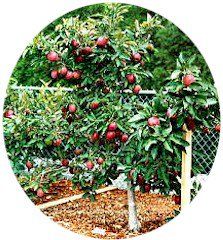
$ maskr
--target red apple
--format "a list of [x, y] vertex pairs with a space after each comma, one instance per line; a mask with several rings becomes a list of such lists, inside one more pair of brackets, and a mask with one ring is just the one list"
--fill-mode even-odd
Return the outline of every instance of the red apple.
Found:
[[221, 130], [221, 125], [219, 124], [215, 126], [215, 130], [218, 132], [222, 131]]
[[166, 113], [166, 115], [168, 118], [175, 119], [177, 118], [177, 114], [172, 115], [172, 109], [170, 108], [169, 107]]
[[53, 79], [57, 79], [58, 77], [58, 71], [56, 70], [52, 70], [51, 73], [51, 78]]
[[71, 42], [71, 44], [74, 48], [78, 48], [80, 45], [74, 38]]
[[91, 137], [92, 141], [94, 142], [98, 140], [99, 140], [99, 134], [96, 132], [95, 131]]
[[88, 55], [92, 53], [92, 48], [88, 46], [86, 47], [82, 49], [81, 49], [80, 53], [81, 51], [81, 54], [86, 55]]
[[183, 83], [185, 87], [188, 87], [189, 86], [196, 81], [194, 76], [191, 74], [187, 74], [189, 75], [185, 75], [183, 78]]
[[159, 126], [160, 125], [160, 121], [158, 117], [156, 116], [151, 117], [149, 118], [147, 124], [148, 122], [148, 126], [152, 127], [155, 126]]
[[37, 191], [37, 195], [40, 199], [41, 198], [46, 194], [44, 192], [40, 187]]
[[109, 40], [109, 38], [107, 37], [99, 37], [97, 40], [96, 44], [97, 46], [102, 48], [106, 46], [108, 44]]
[[99, 106], [99, 102], [92, 102], [90, 106], [90, 107], [92, 110], [96, 110]]
[[132, 57], [134, 61], [139, 62], [141, 61], [142, 57], [140, 53], [136, 53], [132, 54]]
[[69, 80], [73, 78], [73, 72], [69, 71], [68, 71], [65, 77], [68, 81]]
[[80, 79], [81, 75], [81, 72], [78, 70], [77, 70], [73, 72], [73, 78], [76, 79]]
[[75, 60], [76, 63], [80, 63], [84, 62], [84, 57], [82, 56], [77, 56]]
[[94, 163], [91, 161], [87, 161], [86, 164], [86, 168], [87, 166], [88, 170], [92, 170], [94, 167]]
[[108, 131], [115, 131], [117, 129], [117, 125], [116, 122], [111, 122], [113, 123], [110, 123], [108, 127]]
[[151, 185], [149, 184], [145, 184], [144, 188], [145, 190], [145, 192], [150, 192], [151, 188]]
[[104, 160], [103, 158], [99, 157], [97, 160], [97, 162], [99, 165], [103, 164]]
[[134, 74], [128, 74], [127, 73], [126, 78], [130, 84], [136, 83], [135, 82], [136, 79]]
[[138, 94], [139, 94], [139, 93], [142, 89], [140, 85], [136, 85], [133, 89], [133, 93]]
[[62, 143], [62, 139], [56, 139], [53, 143], [54, 146], [60, 146]]
[[186, 123], [188, 130], [190, 130], [194, 131], [196, 127], [195, 122], [195, 121], [192, 117], [188, 116], [186, 119]]
[[108, 131], [106, 134], [106, 138], [108, 141], [112, 141], [115, 137], [116, 135], [114, 131]]
[[4, 113], [4, 117], [7, 118], [12, 119], [14, 117], [14, 113], [13, 110], [8, 110]]
[[180, 205], [181, 203], [181, 197], [176, 195], [174, 195], [173, 194], [172, 199], [175, 203], [175, 204]]
[[52, 62], [56, 62], [56, 61], [60, 60], [59, 56], [56, 52], [52, 51], [50, 52], [46, 55], [46, 56], [48, 60]]
[[140, 174], [138, 174], [137, 177], [137, 182], [139, 185], [143, 185], [145, 181], [144, 177]]
[[207, 134], [210, 134], [210, 132], [209, 128], [205, 127], [203, 127], [202, 131]]
[[33, 164], [29, 161], [27, 161], [26, 164], [26, 166], [28, 169], [29, 170], [33, 168]]
[[123, 142], [127, 142], [128, 140], [128, 135], [127, 134], [123, 134], [121, 137], [121, 141]]
[[68, 70], [65, 66], [63, 67], [59, 70], [59, 73], [64, 76], [67, 74]]
[[68, 109], [70, 113], [75, 113], [77, 109], [75, 105], [72, 104], [68, 106]]
[[62, 159], [61, 164], [62, 166], [67, 167], [69, 164], [69, 160], [67, 159]]
[[119, 130], [116, 130], [115, 133], [117, 138], [121, 138], [122, 134], [123, 133]]

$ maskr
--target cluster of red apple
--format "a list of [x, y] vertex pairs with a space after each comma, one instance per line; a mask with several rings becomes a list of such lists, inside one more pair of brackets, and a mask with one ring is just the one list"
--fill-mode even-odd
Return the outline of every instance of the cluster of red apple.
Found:
[[[143, 67], [144, 63], [142, 60], [142, 57], [140, 53], [133, 53], [132, 56], [132, 61], [136, 62], [136, 63], [140, 62]], [[136, 78], [135, 74], [131, 73], [127, 73], [129, 74], [125, 74], [127, 75], [125, 76], [129, 84], [134, 84], [136, 82]], [[139, 94], [139, 93], [142, 89], [140, 85], [135, 85], [132, 90], [134, 94]]]
[[[113, 122], [109, 124], [107, 128], [106, 134], [105, 136], [107, 141], [110, 142], [117, 138], [118, 139], [122, 142], [124, 143], [128, 141], [129, 136], [125, 133], [123, 133], [119, 130], [116, 122]], [[98, 132], [95, 132], [91, 135], [90, 140], [93, 142], [95, 142], [99, 140], [100, 136]]]
[[[73, 39], [71, 42], [71, 46], [75, 49], [72, 52], [72, 53], [75, 57], [75, 62], [77, 63], [81, 63], [85, 61], [86, 56], [90, 55], [93, 51], [93, 48], [89, 46], [88, 46], [81, 48], [79, 43], [77, 40]], [[52, 79], [56, 79], [60, 77], [63, 77], [68, 80], [73, 79], [77, 80], [81, 78], [82, 72], [81, 70], [70, 71], [65, 65], [58, 70], [55, 69], [51, 71], [51, 77]], [[61, 57], [54, 51], [50, 51], [46, 56], [48, 60], [52, 62], [56, 62], [60, 61]], [[96, 42], [96, 47], [103, 48], [108, 44], [109, 40], [109, 38], [107, 37], [99, 37]]]
[[[95, 165], [93, 161], [89, 160], [85, 163], [85, 164], [88, 170], [92, 170], [93, 169]], [[97, 159], [96, 157], [96, 162], [100, 165], [102, 165], [104, 163], [104, 159], [102, 157], [98, 157]]]

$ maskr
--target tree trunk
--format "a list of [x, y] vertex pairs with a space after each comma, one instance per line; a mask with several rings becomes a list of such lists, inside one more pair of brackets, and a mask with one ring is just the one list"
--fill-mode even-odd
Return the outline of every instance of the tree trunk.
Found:
[[134, 190], [131, 189], [132, 185], [130, 181], [128, 184], [128, 202], [129, 218], [128, 220], [129, 224], [129, 230], [135, 231], [139, 231], [140, 227], [140, 224], [137, 218], [137, 211], [135, 198], [135, 194]]

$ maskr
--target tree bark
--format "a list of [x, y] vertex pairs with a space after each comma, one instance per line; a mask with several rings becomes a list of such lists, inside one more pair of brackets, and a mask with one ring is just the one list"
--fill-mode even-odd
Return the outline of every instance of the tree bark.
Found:
[[139, 231], [140, 227], [140, 224], [137, 217], [137, 211], [135, 197], [135, 191], [131, 189], [132, 185], [130, 181], [128, 184], [128, 191], [127, 189], [128, 195], [128, 203], [129, 217], [128, 221], [129, 225], [129, 230], [135, 231]]

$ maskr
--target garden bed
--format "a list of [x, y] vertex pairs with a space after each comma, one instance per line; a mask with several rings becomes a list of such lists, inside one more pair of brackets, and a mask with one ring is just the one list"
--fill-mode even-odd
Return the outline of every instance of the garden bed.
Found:
[[[92, 202], [88, 199], [80, 199], [43, 210], [43, 213], [50, 217], [54, 221], [60, 224], [66, 228], [76, 233], [93, 237], [105, 239], [116, 239], [132, 237], [151, 231], [163, 225], [170, 219], [174, 217], [179, 210], [179, 206], [174, 203], [171, 198], [158, 194], [154, 194], [142, 193], [138, 191], [136, 193], [136, 199], [138, 210], [138, 217], [142, 227], [139, 233], [136, 233], [128, 231], [128, 216], [127, 193], [125, 190], [113, 190], [96, 195], [96, 201]], [[105, 230], [105, 235], [95, 234], [91, 232], [96, 228], [99, 228]]]

